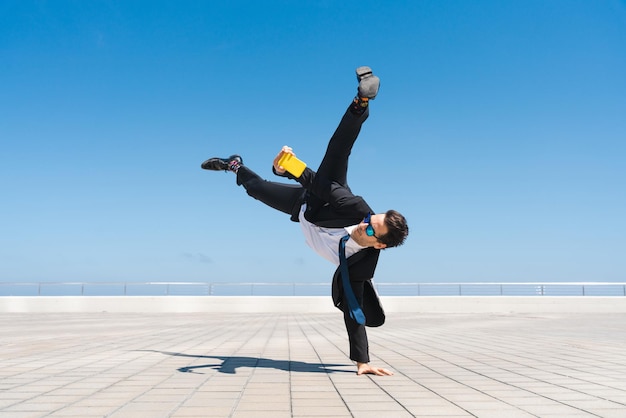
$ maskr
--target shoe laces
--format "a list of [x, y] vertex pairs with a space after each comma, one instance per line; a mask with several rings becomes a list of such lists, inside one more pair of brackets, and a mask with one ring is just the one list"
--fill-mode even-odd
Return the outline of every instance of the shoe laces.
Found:
[[236, 173], [240, 167], [241, 165], [241, 164], [238, 160], [234, 159], [228, 163], [228, 170], [232, 171]]

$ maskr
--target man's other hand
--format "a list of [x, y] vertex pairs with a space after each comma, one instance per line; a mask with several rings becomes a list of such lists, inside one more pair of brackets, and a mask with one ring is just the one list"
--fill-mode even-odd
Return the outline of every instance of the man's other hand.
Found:
[[281, 166], [278, 165], [278, 162], [280, 159], [285, 153], [293, 155], [295, 158], [295, 155], [291, 147], [287, 146], [283, 146], [281, 150], [275, 158], [273, 162], [273, 167], [277, 174], [284, 174], [286, 170]]

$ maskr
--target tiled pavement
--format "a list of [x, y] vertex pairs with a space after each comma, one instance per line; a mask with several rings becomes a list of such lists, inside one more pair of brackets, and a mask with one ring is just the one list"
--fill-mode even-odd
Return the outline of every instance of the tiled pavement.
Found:
[[1, 314], [0, 319], [0, 418], [46, 417], [272, 417], [498, 417], [626, 417], [626, 314], [536, 314], [532, 315], [446, 314], [391, 314], [383, 327], [369, 330], [372, 363], [394, 370], [393, 377], [355, 376], [355, 368], [346, 357], [347, 341], [340, 314], [128, 314], [117, 313], [47, 314]]

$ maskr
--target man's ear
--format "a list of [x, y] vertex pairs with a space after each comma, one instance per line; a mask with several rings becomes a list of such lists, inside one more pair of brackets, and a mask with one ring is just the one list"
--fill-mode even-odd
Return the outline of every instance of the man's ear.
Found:
[[372, 246], [376, 249], [383, 249], [387, 247], [388, 246], [384, 243], [382, 243], [378, 241]]

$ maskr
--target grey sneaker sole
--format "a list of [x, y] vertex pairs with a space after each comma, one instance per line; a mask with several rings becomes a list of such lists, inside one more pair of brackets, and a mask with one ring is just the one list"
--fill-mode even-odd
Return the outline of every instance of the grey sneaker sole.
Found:
[[371, 68], [366, 66], [363, 66], [356, 69], [357, 80], [359, 81], [358, 93], [359, 97], [374, 99], [378, 93], [379, 88], [380, 84], [380, 80], [378, 76], [373, 75]]
[[357, 79], [360, 82], [364, 76], [368, 75], [369, 74], [373, 74], [371, 68], [367, 66], [361, 66], [356, 69]]

